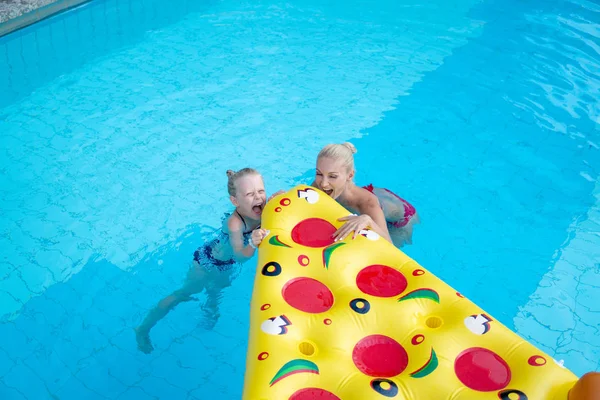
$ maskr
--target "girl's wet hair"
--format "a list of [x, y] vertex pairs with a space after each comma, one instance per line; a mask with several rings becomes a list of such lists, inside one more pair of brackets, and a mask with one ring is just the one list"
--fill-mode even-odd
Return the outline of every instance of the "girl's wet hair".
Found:
[[342, 161], [345, 168], [350, 172], [354, 170], [354, 158], [353, 156], [357, 151], [356, 147], [350, 142], [346, 142], [341, 144], [329, 144], [322, 148], [318, 155], [317, 159], [324, 157]]
[[258, 171], [252, 168], [244, 168], [236, 172], [232, 170], [227, 170], [226, 173], [228, 178], [227, 189], [228, 187], [228, 192], [230, 196], [236, 196], [236, 188], [235, 184], [237, 180], [245, 176], [255, 174], [260, 175]]

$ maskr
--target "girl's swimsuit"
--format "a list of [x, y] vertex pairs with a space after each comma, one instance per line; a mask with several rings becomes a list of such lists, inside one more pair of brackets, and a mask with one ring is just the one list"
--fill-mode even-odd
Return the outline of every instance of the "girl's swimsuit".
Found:
[[[221, 229], [215, 238], [206, 243], [197, 249], [194, 253], [194, 260], [206, 268], [216, 267], [220, 271], [226, 271], [238, 262], [233, 258], [225, 260], [218, 259], [212, 254], [213, 250], [216, 246], [224, 241], [229, 242], [229, 234], [222, 229]], [[244, 224], [244, 229], [243, 233], [244, 245], [249, 243], [252, 232], [252, 230], [247, 231], [248, 227], [243, 217], [235, 210], [234, 212], [237, 214]], [[224, 220], [228, 218], [231, 214], [225, 214]]]

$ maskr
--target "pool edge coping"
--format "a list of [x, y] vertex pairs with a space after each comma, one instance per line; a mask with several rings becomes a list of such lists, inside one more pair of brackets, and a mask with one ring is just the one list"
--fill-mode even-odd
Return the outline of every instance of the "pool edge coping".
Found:
[[8, 20], [0, 24], [0, 38], [41, 21], [68, 10], [87, 2], [91, 2], [93, 0], [59, 0], [16, 17]]

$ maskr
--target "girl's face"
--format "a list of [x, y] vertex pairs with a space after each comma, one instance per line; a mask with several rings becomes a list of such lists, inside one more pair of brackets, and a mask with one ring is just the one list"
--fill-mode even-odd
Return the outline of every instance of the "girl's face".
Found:
[[266, 194], [262, 177], [256, 174], [250, 174], [236, 180], [235, 184], [236, 188], [236, 195], [230, 198], [232, 202], [237, 208], [239, 213], [253, 219], [260, 219], [266, 200]]
[[352, 179], [354, 175], [354, 171], [348, 172], [342, 161], [326, 157], [322, 157], [317, 160], [317, 164], [315, 182], [316, 186], [333, 198], [336, 199], [344, 192], [348, 184]]

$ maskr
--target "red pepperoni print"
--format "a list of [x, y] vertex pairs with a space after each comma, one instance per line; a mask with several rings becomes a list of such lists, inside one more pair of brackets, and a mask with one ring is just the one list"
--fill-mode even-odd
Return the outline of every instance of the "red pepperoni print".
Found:
[[528, 364], [532, 366], [541, 366], [545, 365], [547, 361], [546, 360], [543, 356], [535, 355], [533, 356], [531, 356], [528, 360]]
[[393, 297], [398, 295], [406, 289], [407, 285], [407, 280], [402, 273], [390, 267], [382, 265], [372, 265], [362, 269], [358, 274], [356, 280], [357, 286], [363, 293], [378, 297]]
[[316, 388], [304, 388], [306, 389], [301, 389], [295, 392], [288, 400], [340, 400], [340, 398], [328, 391], [322, 389]]
[[303, 266], [307, 266], [309, 264], [310, 260], [308, 256], [304, 255], [300, 255], [297, 260], [298, 260], [298, 263]]
[[354, 347], [352, 357], [354, 363], [359, 370], [364, 374], [372, 377], [387, 378], [396, 376], [403, 372], [406, 368], [408, 364], [408, 355], [405, 349], [397, 342], [392, 338], [382, 335], [371, 335], [360, 340]]
[[417, 345], [422, 343], [425, 339], [424, 335], [420, 334], [416, 334], [418, 335], [413, 336], [411, 340], [411, 342], [413, 345]]
[[511, 379], [511, 372], [507, 363], [497, 354], [487, 349], [476, 347], [465, 350], [459, 354], [455, 361], [454, 367], [456, 376], [467, 387], [473, 390], [483, 392], [496, 391], [505, 388], [509, 383]]
[[301, 277], [290, 280], [284, 286], [282, 290], [282, 295], [285, 301], [291, 306], [301, 311], [309, 313], [320, 313], [328, 311], [333, 304], [334, 300], [333, 294], [326, 285], [312, 278]]
[[337, 230], [330, 222], [319, 218], [309, 218], [298, 223], [292, 230], [291, 236], [293, 241], [298, 244], [314, 248], [325, 247], [334, 243], [332, 236]]

